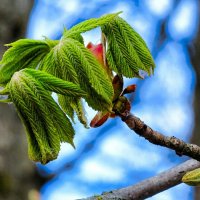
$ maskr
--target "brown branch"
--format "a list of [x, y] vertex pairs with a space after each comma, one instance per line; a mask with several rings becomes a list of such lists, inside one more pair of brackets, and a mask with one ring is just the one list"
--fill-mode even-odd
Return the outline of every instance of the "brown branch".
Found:
[[105, 200], [141, 200], [152, 196], [158, 193], [177, 185], [181, 183], [181, 180], [184, 174], [189, 171], [193, 170], [199, 167], [200, 167], [200, 162], [199, 162], [195, 160], [191, 159], [177, 166], [159, 174], [158, 175], [138, 183], [138, 184], [124, 188], [118, 190], [114, 190], [109, 192], [103, 193], [102, 195], [90, 197], [81, 200], [100, 200], [98, 199]]
[[169, 148], [175, 151], [177, 155], [181, 156], [184, 155], [188, 156], [199, 161], [200, 161], [200, 147], [194, 144], [187, 143], [173, 136], [171, 137], [165, 136], [162, 134], [156, 131], [155, 131], [147, 125], [137, 117], [129, 113], [126, 116], [122, 115], [120, 116], [122, 120], [126, 123], [129, 128], [139, 135], [143, 137], [149, 141], [150, 142], [154, 144]]

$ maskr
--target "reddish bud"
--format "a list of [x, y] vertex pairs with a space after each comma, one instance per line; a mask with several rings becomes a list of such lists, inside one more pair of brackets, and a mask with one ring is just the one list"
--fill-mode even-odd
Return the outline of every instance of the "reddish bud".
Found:
[[104, 65], [103, 56], [103, 45], [101, 43], [96, 45], [95, 45], [90, 42], [90, 44], [89, 42], [87, 46], [86, 46], [96, 58], [102, 65]]
[[110, 113], [106, 112], [98, 112], [95, 116], [90, 123], [90, 126], [94, 128], [95, 128], [100, 126], [106, 122], [110, 115]]
[[135, 92], [136, 88], [136, 85], [134, 84], [132, 85], [130, 85], [124, 89], [123, 94], [127, 94], [130, 93]]
[[110, 118], [115, 118], [116, 116], [116, 115], [113, 111], [110, 115]]

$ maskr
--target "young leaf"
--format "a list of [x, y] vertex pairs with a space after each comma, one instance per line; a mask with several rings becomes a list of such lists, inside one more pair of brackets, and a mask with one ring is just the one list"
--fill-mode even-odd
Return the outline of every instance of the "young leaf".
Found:
[[[48, 162], [48, 161], [56, 158], [60, 148], [60, 142], [59, 137], [55, 129], [54, 131], [54, 126], [51, 126], [51, 119], [47, 125], [46, 123], [46, 119], [44, 121], [44, 117], [47, 118], [49, 114], [43, 106], [43, 101], [38, 102], [37, 98], [35, 96], [33, 91], [31, 91], [29, 87], [21, 78], [14, 75], [10, 85], [11, 97], [19, 113], [22, 120], [25, 124], [28, 141], [28, 150], [30, 159], [44, 163]], [[47, 130], [53, 134], [53, 138], [49, 137]], [[50, 140], [55, 145], [53, 148], [48, 140]], [[48, 125], [48, 129], [47, 128]]]
[[94, 57], [91, 52], [82, 45], [82, 44], [75, 40], [70, 38], [62, 39], [58, 45], [54, 47], [48, 55], [44, 59], [39, 68], [40, 69], [63, 79], [76, 83], [79, 83], [81, 89], [87, 93], [87, 95], [85, 98], [89, 105], [95, 109], [100, 110], [104, 110], [109, 109], [112, 103], [113, 90], [111, 81], [106, 72]]
[[29, 156], [32, 160], [41, 162], [44, 164], [56, 158], [60, 149], [60, 142], [64, 141], [69, 143], [73, 145], [73, 141], [74, 131], [71, 124], [69, 120], [60, 108], [55, 102], [49, 93], [38, 80], [31, 76], [27, 76], [26, 70], [21, 70], [20, 72], [16, 72], [13, 76], [11, 80], [9, 85], [11, 98], [16, 107], [19, 114], [25, 126], [28, 139]]
[[58, 94], [58, 102], [62, 109], [64, 113], [68, 115], [68, 117], [73, 121], [71, 122], [75, 123], [74, 120], [74, 116], [75, 112], [74, 109], [71, 104], [72, 104], [75, 99], [75, 98], [62, 95]]
[[[78, 41], [82, 44], [84, 44], [84, 40], [80, 33], [75, 34], [77, 33], [70, 35], [69, 36], [69, 37]], [[68, 30], [65, 28], [64, 27], [63, 35], [67, 35], [68, 33], [67, 34]]]
[[70, 96], [71, 97], [75, 97], [86, 96], [86, 93], [80, 89], [80, 88], [78, 85], [68, 81], [63, 80], [54, 76], [43, 71], [31, 69], [24, 69], [23, 72], [27, 77], [32, 77], [40, 82], [46, 90], [48, 90], [57, 93]]
[[117, 73], [121, 74], [127, 77], [140, 77], [139, 71], [142, 70], [146, 71], [150, 75], [153, 70], [155, 66], [154, 62], [149, 50], [146, 45], [143, 39], [139, 35], [139, 34], [135, 32], [129, 24], [119, 17], [115, 17], [111, 22], [106, 24], [102, 27], [102, 31], [106, 36], [108, 44], [107, 54], [106, 55], [108, 62], [109, 66]]
[[64, 112], [71, 118], [74, 123], [74, 114], [75, 112], [79, 120], [85, 127], [86, 128], [88, 128], [87, 121], [85, 114], [85, 113], [81, 99], [72, 97], [70, 97], [62, 95], [58, 95], [58, 100], [59, 104]]
[[123, 75], [127, 77], [139, 77], [139, 69], [141, 69], [137, 67], [140, 63], [142, 66], [141, 62], [139, 63], [138, 63], [133, 59], [132, 59], [127, 51], [127, 47], [124, 44], [124, 39], [118, 34], [118, 30], [115, 34], [114, 30], [117, 28], [113, 29], [111, 25], [110, 24], [103, 28], [102, 29], [102, 30], [106, 36], [108, 41], [108, 48], [106, 58], [107, 56], [108, 63], [110, 67], [114, 67], [112, 69], [117, 73], [121, 75]]
[[[155, 67], [155, 64], [150, 52], [145, 42], [139, 34], [129, 25], [126, 21], [119, 17], [117, 17], [115, 21], [118, 28], [122, 36], [126, 39], [126, 38], [129, 39], [126, 43], [128, 46], [129, 49], [130, 47], [130, 53], [133, 46], [135, 50], [140, 59], [145, 67], [144, 71], [145, 70], [150, 75], [153, 71]], [[129, 47], [129, 42], [130, 41], [130, 45], [131, 44]]]
[[64, 112], [73, 120], [74, 115], [74, 111], [75, 111], [81, 123], [86, 127], [87, 127], [87, 123], [85, 115], [83, 110], [81, 101], [79, 97], [83, 97], [87, 94], [82, 90], [80, 88], [77, 84], [72, 83], [68, 81], [65, 81], [43, 71], [31, 69], [24, 69], [23, 72], [27, 77], [31, 79], [31, 77], [37, 80], [41, 83], [45, 89], [63, 95], [59, 95], [58, 98], [59, 103]]
[[[71, 39], [67, 39], [65, 44], [65, 48], [69, 51], [66, 51], [66, 52], [74, 65], [76, 71], [79, 76], [79, 80], [84, 78], [84, 80], [89, 82], [89, 83], [85, 88], [86, 90], [89, 85], [96, 91], [96, 93], [103, 97], [108, 103], [111, 103], [111, 99], [113, 95], [113, 91], [112, 84], [108, 76], [105, 71], [97, 61], [94, 57], [91, 52], [78, 42]], [[84, 85], [85, 85], [83, 81], [82, 81]], [[82, 85], [81, 82], [80, 85]]]
[[14, 73], [24, 68], [36, 68], [39, 63], [43, 57], [47, 54], [54, 45], [56, 45], [57, 41], [47, 40], [49, 39], [43, 40], [22, 39], [19, 40], [8, 45], [10, 48], [5, 52], [1, 61], [0, 62], [0, 84], [4, 84], [8, 83]]
[[67, 29], [64, 33], [64, 37], [67, 38], [73, 38], [73, 35], [75, 35], [83, 33], [87, 31], [91, 30], [100, 26], [102, 26], [113, 20], [116, 16], [117, 16], [122, 12], [118, 12], [118, 13], [104, 15], [99, 18], [92, 18], [82, 22], [74, 26], [70, 29], [67, 32]]

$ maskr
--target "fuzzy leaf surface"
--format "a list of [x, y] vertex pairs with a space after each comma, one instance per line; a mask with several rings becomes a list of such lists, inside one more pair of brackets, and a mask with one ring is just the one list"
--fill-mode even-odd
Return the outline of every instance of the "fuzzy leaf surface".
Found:
[[122, 12], [118, 12], [118, 13], [111, 14], [107, 14], [102, 16], [99, 18], [91, 18], [80, 23], [74, 26], [70, 29], [64, 33], [64, 37], [68, 37], [72, 38], [74, 34], [75, 35], [80, 34], [93, 29], [104, 25], [111, 21]]
[[108, 45], [106, 56], [108, 61], [109, 66], [116, 72], [130, 78], [133, 77], [140, 77], [140, 70], [144, 70], [150, 75], [155, 67], [154, 61], [148, 48], [144, 41], [138, 33], [125, 21], [121, 18], [117, 16], [109, 23], [101, 27], [103, 32], [106, 36]]
[[84, 47], [81, 43], [75, 40], [70, 38], [66, 38], [61, 40], [59, 44], [55, 46], [47, 56], [46, 56], [41, 64], [40, 69], [65, 80], [70, 81], [74, 83], [79, 83], [81, 89], [87, 93], [87, 95], [85, 98], [89, 105], [95, 109], [102, 110], [109, 109], [112, 103], [113, 89], [111, 81], [106, 72], [89, 50]]
[[17, 109], [19, 115], [21, 119], [25, 126], [28, 140], [28, 150], [30, 159], [35, 161], [39, 161], [44, 164], [56, 158], [60, 149], [60, 142], [67, 142], [73, 145], [73, 141], [74, 131], [72, 127], [71, 123], [64, 113], [56, 103], [51, 96], [48, 91], [47, 92], [41, 83], [33, 77], [28, 76], [22, 71], [15, 73], [12, 78], [9, 85], [11, 98]]
[[44, 40], [23, 39], [21, 39], [6, 46], [10, 47], [4, 54], [2, 59], [0, 62], [0, 84], [4, 84], [8, 83], [14, 73], [24, 68], [36, 68], [39, 63], [41, 60], [50, 50], [57, 42], [58, 41]]
[[23, 72], [27, 77], [32, 77], [37, 80], [42, 84], [45, 89], [59, 94], [67, 95], [71, 97], [75, 97], [86, 96], [86, 94], [82, 89], [81, 91], [80, 86], [71, 82], [63, 80], [43, 71], [31, 69], [24, 69]]
[[85, 114], [85, 111], [83, 105], [82, 100], [79, 98], [70, 97], [62, 95], [58, 95], [58, 100], [59, 104], [64, 112], [70, 117], [73, 122], [74, 122], [74, 114], [76, 113], [77, 116], [79, 120], [85, 127], [86, 128], [88, 128], [87, 121]]

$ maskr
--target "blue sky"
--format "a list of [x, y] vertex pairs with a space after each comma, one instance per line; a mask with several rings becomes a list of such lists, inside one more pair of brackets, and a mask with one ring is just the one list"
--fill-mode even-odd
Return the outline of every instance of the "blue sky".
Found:
[[[63, 27], [69, 28], [75, 24], [91, 17], [98, 17], [104, 14], [113, 12], [124, 11], [121, 15], [144, 39], [149, 47], [154, 57], [156, 63], [156, 67], [154, 76], [144, 80], [132, 79], [126, 79], [126, 84], [136, 83], [138, 85], [132, 107], [132, 112], [153, 128], [167, 135], [173, 135], [187, 141], [191, 135], [193, 126], [193, 118], [192, 101], [195, 82], [195, 74], [191, 65], [188, 53], [187, 46], [195, 36], [198, 27], [197, 23], [198, 13], [197, 7], [198, 1], [192, 0], [182, 0], [177, 2], [173, 0], [160, 0], [129, 1], [93, 0], [89, 1], [77, 0], [60, 0], [56, 1], [50, 0], [37, 0], [31, 14], [26, 37], [40, 39], [44, 36], [54, 39], [58, 39], [62, 33]], [[38, 165], [40, 171], [44, 174], [56, 174], [55, 178], [45, 184], [41, 191], [43, 200], [69, 200], [93, 195], [105, 191], [130, 185], [163, 171], [185, 160], [187, 158], [179, 158], [170, 150], [153, 145], [132, 133], [119, 119], [109, 120], [103, 127], [96, 129], [84, 129], [78, 122], [75, 126], [76, 134], [75, 140], [76, 150], [72, 149], [70, 145], [66, 144], [62, 144], [62, 149], [57, 160], [52, 162], [45, 166]], [[151, 198], [152, 200], [163, 199], [161, 200], [191, 199], [192, 192], [191, 188], [183, 184], [161, 193]], [[100, 30], [97, 29], [83, 34], [84, 39], [86, 44], [91, 41], [96, 44], [100, 42]], [[86, 109], [88, 120], [92, 119], [96, 112], [90, 108]], [[164, 32], [165, 36], [163, 41], [160, 39], [161, 25], [166, 20]]]

